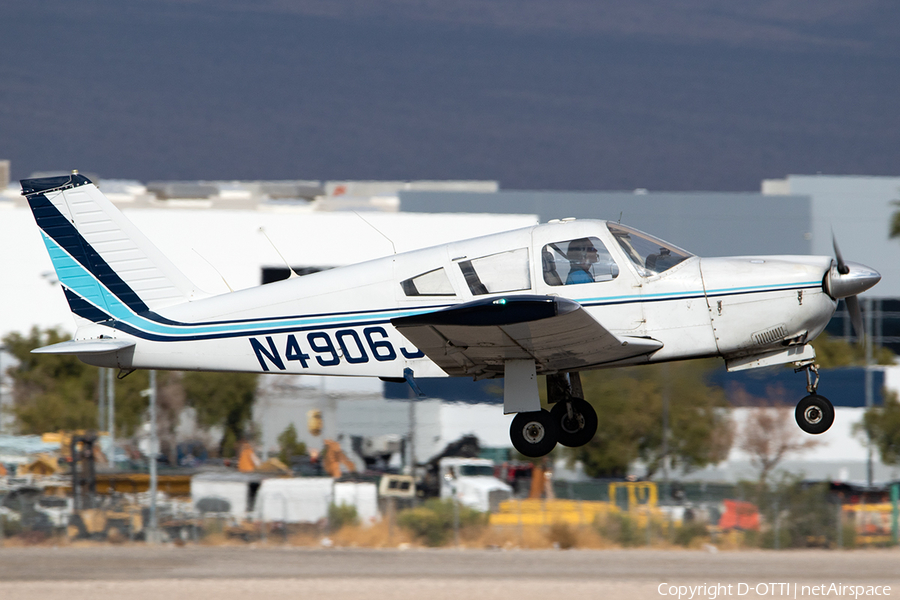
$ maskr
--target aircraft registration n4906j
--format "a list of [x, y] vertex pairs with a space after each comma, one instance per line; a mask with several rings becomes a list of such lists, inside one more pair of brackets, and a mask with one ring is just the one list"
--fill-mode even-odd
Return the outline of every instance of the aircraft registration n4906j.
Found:
[[[34, 350], [40, 353], [74, 354], [89, 364], [129, 371], [136, 369], [204, 370], [376, 377], [416, 384], [415, 377], [456, 376], [504, 379], [504, 413], [517, 413], [509, 430], [512, 443], [523, 454], [534, 457], [547, 454], [557, 443], [575, 447], [589, 442], [599, 425], [595, 410], [583, 398], [579, 373], [585, 370], [719, 356], [730, 371], [788, 363], [807, 370], [808, 394], [796, 405], [798, 426], [810, 433], [824, 433], [835, 419], [832, 404], [817, 392], [818, 375], [811, 341], [825, 328], [840, 299], [845, 298], [858, 331], [861, 321], [856, 296], [876, 284], [881, 276], [868, 267], [844, 261], [835, 243], [835, 256], [769, 256], [701, 258], [664, 241], [618, 223], [599, 220], [563, 220], [399, 254], [226, 294], [208, 295], [195, 286], [85, 177], [74, 172], [70, 175], [20, 181], [78, 326], [74, 340]], [[551, 411], [540, 408], [537, 375], [545, 375]]]

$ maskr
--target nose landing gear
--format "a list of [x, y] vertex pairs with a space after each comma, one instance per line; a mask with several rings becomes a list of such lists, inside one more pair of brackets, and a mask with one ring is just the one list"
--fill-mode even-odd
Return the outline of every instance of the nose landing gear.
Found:
[[829, 400], [817, 393], [817, 389], [819, 377], [817, 365], [810, 363], [799, 367], [794, 371], [806, 370], [808, 384], [806, 389], [810, 394], [800, 400], [795, 410], [795, 419], [799, 427], [805, 432], [811, 434], [821, 434], [828, 430], [833, 423], [835, 414], [833, 406]]

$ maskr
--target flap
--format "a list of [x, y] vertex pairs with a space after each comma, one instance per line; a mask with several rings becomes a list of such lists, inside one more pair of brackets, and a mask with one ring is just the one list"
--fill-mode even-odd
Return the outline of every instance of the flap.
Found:
[[568, 299], [550, 296], [517, 295], [506, 297], [482, 299], [441, 310], [392, 320], [394, 326], [443, 370], [452, 376], [469, 375], [480, 377], [502, 376], [506, 360], [535, 360], [538, 374], [583, 369], [652, 352], [662, 347], [662, 343], [648, 338], [619, 337], [607, 330], [576, 302]]

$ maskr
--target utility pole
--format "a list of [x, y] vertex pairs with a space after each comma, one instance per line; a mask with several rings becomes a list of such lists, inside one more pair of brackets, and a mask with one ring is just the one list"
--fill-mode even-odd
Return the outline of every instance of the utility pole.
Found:
[[115, 378], [114, 373], [114, 369], [110, 368], [106, 370], [106, 376], [107, 382], [106, 386], [107, 406], [107, 427], [110, 451], [109, 462], [111, 467], [115, 468], [115, 388], [114, 384]]
[[[4, 418], [3, 409], [3, 387], [4, 383], [3, 381], [6, 377], [6, 368], [3, 364], [3, 353], [6, 352], [6, 346], [0, 346], [0, 434], [3, 434], [3, 422]], [[0, 543], [3, 539], [3, 530], [0, 528]]]
[[665, 498], [670, 497], [669, 451], [670, 420], [669, 416], [670, 402], [670, 371], [668, 362], [662, 365], [662, 373], [663, 377], [662, 386], [662, 425], [663, 429], [662, 444], [662, 459], [664, 490]]
[[149, 371], [150, 387], [140, 394], [149, 396], [150, 439], [149, 444], [149, 492], [150, 498], [149, 523], [145, 537], [146, 541], [151, 544], [156, 544], [158, 539], [157, 494], [157, 462], [158, 446], [156, 408], [157, 402], [157, 374], [155, 370]]
[[98, 433], [106, 430], [105, 424], [106, 410], [106, 368], [98, 368], [98, 400], [97, 423], [97, 429]]
[[409, 475], [415, 477], [416, 473], [415, 433], [416, 423], [416, 418], [415, 395], [411, 387], [408, 390], [408, 419], [409, 423], [408, 434], [408, 459]]
[[[6, 350], [6, 346], [0, 346], [0, 434], [3, 434], [4, 414], [3, 410], [4, 408], [3, 394], [5, 373], [6, 370], [3, 364], [3, 354]], [[2, 539], [3, 535], [2, 528], [2, 523], [0, 523], [0, 545], [2, 545]]]
[[[865, 314], [865, 369], [864, 373], [865, 379], [865, 402], [866, 412], [870, 411], [873, 406], [873, 375], [872, 371], [873, 357], [872, 339], [873, 337], [872, 316], [873, 301], [867, 298], [865, 304], [866, 309]], [[867, 485], [870, 489], [873, 484], [873, 452], [871, 439], [867, 439]]]

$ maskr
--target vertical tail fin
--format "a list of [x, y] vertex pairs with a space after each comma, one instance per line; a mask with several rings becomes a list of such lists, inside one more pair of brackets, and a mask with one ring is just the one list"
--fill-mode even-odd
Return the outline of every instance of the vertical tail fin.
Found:
[[84, 176], [74, 173], [68, 176], [21, 180], [22, 188], [31, 208], [72, 311], [95, 322], [103, 316], [96, 311], [113, 316], [123, 305], [135, 313], [153, 311], [204, 296], [171, 261], [167, 258]]

